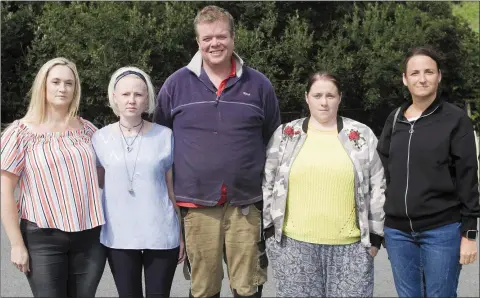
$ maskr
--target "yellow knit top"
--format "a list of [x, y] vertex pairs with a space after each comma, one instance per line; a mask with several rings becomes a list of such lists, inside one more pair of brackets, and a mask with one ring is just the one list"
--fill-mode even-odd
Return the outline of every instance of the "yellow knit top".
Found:
[[319, 131], [309, 125], [306, 140], [294, 162], [289, 173], [288, 196], [283, 231], [286, 236], [300, 241], [318, 244], [325, 244], [334, 245], [355, 243], [360, 240], [360, 231], [356, 223], [356, 211], [354, 193], [354, 169], [350, 158], [337, 137], [337, 131]]

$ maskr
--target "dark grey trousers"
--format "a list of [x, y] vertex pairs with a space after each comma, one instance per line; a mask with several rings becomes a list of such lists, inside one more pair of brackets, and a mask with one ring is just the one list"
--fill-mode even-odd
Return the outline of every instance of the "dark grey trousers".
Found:
[[359, 242], [347, 245], [324, 245], [302, 242], [283, 236], [280, 243], [274, 240], [274, 236], [266, 240], [267, 252], [274, 275], [277, 297], [373, 297], [374, 279], [374, 269], [373, 258], [365, 247]]
[[104, 271], [106, 260], [106, 250], [101, 244], [99, 239], [101, 227], [78, 232], [66, 232], [51, 228], [40, 228], [35, 223], [22, 219], [20, 225], [24, 241], [30, 257], [30, 271], [26, 276], [31, 288], [34, 297], [56, 297], [60, 298], [69, 297], [94, 297]]

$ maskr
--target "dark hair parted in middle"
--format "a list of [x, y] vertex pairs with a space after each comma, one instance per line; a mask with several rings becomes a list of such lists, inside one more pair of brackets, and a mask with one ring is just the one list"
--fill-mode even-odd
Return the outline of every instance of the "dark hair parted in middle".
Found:
[[312, 86], [316, 81], [321, 80], [327, 80], [332, 82], [337, 88], [339, 94], [341, 94], [342, 93], [341, 86], [339, 79], [333, 74], [328, 72], [320, 71], [322, 72], [316, 72], [310, 75], [307, 82], [306, 90], [307, 94], [309, 93]]
[[402, 68], [403, 73], [405, 73], [407, 69], [407, 65], [409, 61], [412, 57], [422, 55], [420, 56], [425, 56], [429, 57], [436, 62], [438, 70], [442, 69], [441, 68], [441, 61], [443, 58], [441, 54], [436, 51], [436, 50], [429, 46], [424, 46], [420, 47], [417, 47], [410, 49], [405, 58], [403, 63]]

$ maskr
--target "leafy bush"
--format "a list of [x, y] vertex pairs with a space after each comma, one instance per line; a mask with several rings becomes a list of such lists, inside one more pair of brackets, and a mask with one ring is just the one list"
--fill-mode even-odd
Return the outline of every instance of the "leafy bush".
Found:
[[187, 64], [198, 48], [193, 28], [193, 20], [198, 9], [212, 3], [219, 5], [231, 12], [236, 21], [235, 49], [248, 65], [266, 74], [273, 84], [285, 119], [301, 114], [304, 110], [304, 89], [308, 74], [317, 70], [328, 70], [337, 73], [342, 80], [344, 93], [341, 109], [342, 114], [364, 122], [379, 133], [388, 113], [408, 97], [408, 92], [401, 82], [401, 61], [410, 47], [428, 44], [438, 48], [445, 56], [443, 71], [442, 89], [452, 102], [460, 103], [467, 99], [471, 100], [475, 122], [479, 123], [480, 51], [478, 47], [479, 34], [471, 29], [465, 20], [454, 15], [450, 4], [442, 2], [225, 2], [209, 2], [2, 2], [1, 20], [2, 24], [2, 122], [9, 122], [24, 115], [28, 102], [27, 93], [40, 66], [52, 57], [63, 56], [74, 61], [79, 69], [83, 93], [80, 114], [100, 127], [116, 119], [108, 106], [107, 89], [110, 76], [119, 67], [133, 65], [143, 69], [150, 74], [157, 91], [172, 72]]

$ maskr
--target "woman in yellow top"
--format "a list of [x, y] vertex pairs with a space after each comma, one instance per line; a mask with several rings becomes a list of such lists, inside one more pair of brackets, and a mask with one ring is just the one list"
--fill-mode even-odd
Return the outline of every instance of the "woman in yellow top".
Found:
[[276, 282], [277, 297], [327, 296], [332, 297], [373, 297], [373, 259], [382, 243], [384, 214], [383, 210], [385, 183], [383, 167], [376, 151], [377, 139], [371, 129], [362, 123], [346, 118], [337, 116], [341, 95], [338, 79], [328, 73], [316, 73], [309, 78], [305, 95], [311, 117], [298, 119], [279, 127], [268, 144], [263, 188], [264, 202], [264, 224], [267, 249]]

